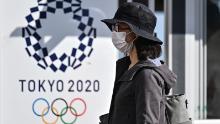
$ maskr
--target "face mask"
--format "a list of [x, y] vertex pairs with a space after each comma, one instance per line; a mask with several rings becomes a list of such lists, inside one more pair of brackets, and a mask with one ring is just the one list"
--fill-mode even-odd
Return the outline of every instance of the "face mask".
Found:
[[127, 43], [125, 39], [126, 39], [126, 36], [131, 33], [130, 31], [127, 35], [126, 33], [127, 32], [117, 32], [113, 31], [112, 34], [112, 41], [115, 47], [120, 51], [127, 55], [128, 54], [129, 54], [133, 47], [133, 42], [136, 38], [132, 41], [129, 43]]

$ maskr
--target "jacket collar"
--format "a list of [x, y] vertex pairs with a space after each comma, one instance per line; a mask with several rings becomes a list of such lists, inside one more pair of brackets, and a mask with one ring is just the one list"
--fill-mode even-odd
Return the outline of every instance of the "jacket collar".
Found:
[[[158, 72], [165, 82], [165, 90], [166, 94], [168, 94], [171, 88], [176, 84], [177, 80], [177, 75], [170, 70], [166, 64], [162, 61], [161, 62], [162, 65], [158, 66], [157, 66], [151, 61], [150, 60], [140, 61], [133, 66], [133, 67], [128, 70], [127, 70], [130, 63], [130, 61], [129, 57], [125, 57], [121, 59], [120, 59], [117, 64], [117, 67], [120, 67], [121, 72], [125, 72], [124, 73], [117, 76], [119, 76], [118, 78], [120, 79], [116, 80], [116, 83], [123, 81], [131, 81], [134, 77], [137, 72], [142, 68], [145, 67], [150, 68], [154, 68], [155, 71]], [[121, 75], [123, 76], [120, 76]]]

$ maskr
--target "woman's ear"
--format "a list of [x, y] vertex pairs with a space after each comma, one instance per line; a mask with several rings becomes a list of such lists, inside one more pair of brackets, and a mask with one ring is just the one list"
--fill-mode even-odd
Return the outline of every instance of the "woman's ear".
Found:
[[126, 42], [130, 43], [135, 41], [137, 39], [137, 35], [132, 31], [126, 35]]

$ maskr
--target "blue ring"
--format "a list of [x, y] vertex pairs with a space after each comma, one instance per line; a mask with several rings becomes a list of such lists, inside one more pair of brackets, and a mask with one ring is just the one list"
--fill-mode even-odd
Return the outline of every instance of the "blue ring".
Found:
[[[43, 116], [47, 115], [50, 109], [50, 106], [48, 101], [44, 98], [39, 98], [35, 100], [32, 105], [32, 110], [34, 114], [41, 117], [42, 116]], [[37, 113], [34, 108], [36, 102], [40, 101], [40, 100], [44, 101], [44, 103], [45, 101], [48, 107], [48, 109], [46, 113], [42, 115]]]

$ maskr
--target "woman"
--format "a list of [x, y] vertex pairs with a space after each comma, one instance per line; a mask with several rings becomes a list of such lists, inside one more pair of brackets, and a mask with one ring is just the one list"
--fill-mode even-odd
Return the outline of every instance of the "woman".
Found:
[[156, 64], [153, 60], [159, 57], [161, 53], [161, 47], [162, 43], [154, 34], [154, 30], [156, 23], [156, 17], [146, 6], [135, 2], [130, 3], [126, 3], [119, 8], [116, 13], [113, 19], [108, 19], [102, 20], [110, 29], [112, 32], [112, 40], [115, 47], [127, 56], [118, 60], [116, 64], [116, 75], [112, 98], [110, 109], [108, 116], [107, 123], [110, 124], [167, 124], [165, 114], [165, 105], [163, 101], [163, 96], [169, 93], [170, 88], [175, 84], [176, 78], [175, 74], [170, 71], [164, 64], [160, 65]]

